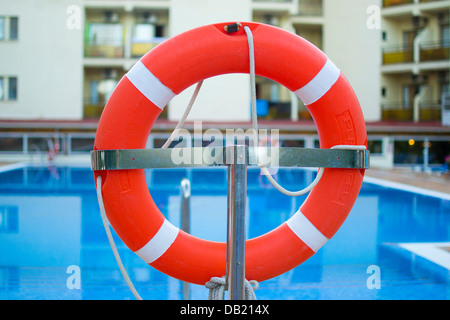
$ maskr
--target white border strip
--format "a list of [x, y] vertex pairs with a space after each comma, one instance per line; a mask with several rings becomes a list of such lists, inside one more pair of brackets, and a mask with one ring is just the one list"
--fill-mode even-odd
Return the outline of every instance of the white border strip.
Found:
[[163, 255], [169, 248], [175, 240], [180, 230], [174, 226], [166, 219], [165, 220], [160, 228], [153, 238], [145, 245], [142, 248], [135, 252], [139, 257], [149, 264], [155, 261]]
[[324, 236], [303, 214], [300, 210], [292, 216], [286, 223], [291, 230], [310, 248], [316, 253], [329, 239]]
[[450, 200], [450, 194], [427, 189], [408, 185], [400, 183], [382, 179], [372, 177], [364, 176], [364, 182], [369, 183], [375, 184], [386, 187], [414, 193], [439, 198], [446, 200]]
[[303, 87], [299, 89], [294, 92], [303, 102], [305, 105], [309, 105], [315, 102], [324, 96], [337, 81], [340, 75], [340, 71], [334, 64], [329, 58], [319, 73], [307, 84]]
[[160, 80], [147, 69], [143, 63], [139, 60], [128, 72], [126, 75], [127, 77], [139, 91], [153, 103], [161, 109], [163, 109], [167, 104], [175, 95], [170, 88], [166, 87]]

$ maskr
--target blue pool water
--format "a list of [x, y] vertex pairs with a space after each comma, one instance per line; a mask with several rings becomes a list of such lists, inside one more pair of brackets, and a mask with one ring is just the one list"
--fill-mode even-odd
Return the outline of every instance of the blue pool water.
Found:
[[[102, 225], [91, 170], [84, 167], [24, 167], [0, 172], [0, 299], [134, 299], [117, 266]], [[356, 204], [341, 229], [320, 251], [302, 265], [278, 277], [261, 283], [256, 293], [258, 299], [450, 299], [450, 284], [448, 270], [399, 248], [398, 243], [435, 242], [450, 242], [450, 200], [397, 190], [370, 183], [364, 183]], [[147, 171], [148, 186], [156, 204], [172, 223], [179, 226], [180, 198], [179, 183], [183, 177], [188, 177], [192, 183], [191, 216], [191, 233], [204, 239], [225, 241], [226, 215], [226, 191], [227, 181], [225, 169], [207, 169], [185, 170], [172, 169]], [[280, 194], [262, 178], [257, 169], [248, 169], [248, 200], [247, 235], [251, 238], [275, 228], [297, 211], [306, 196], [293, 198]], [[115, 238], [122, 260], [137, 290], [144, 299], [182, 299], [182, 283], [151, 268], [126, 248], [116, 235]], [[316, 173], [297, 169], [281, 169], [278, 174], [279, 182], [288, 189], [300, 189], [311, 182]], [[208, 299], [208, 290], [203, 286], [191, 285], [191, 299]], [[373, 275], [379, 275], [380, 286], [373, 288]]]

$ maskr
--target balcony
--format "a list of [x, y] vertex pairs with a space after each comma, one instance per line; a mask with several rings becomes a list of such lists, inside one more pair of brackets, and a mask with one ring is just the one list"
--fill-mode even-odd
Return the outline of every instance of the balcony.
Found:
[[412, 63], [414, 60], [414, 53], [413, 48], [408, 46], [409, 47], [395, 46], [397, 47], [392, 47], [383, 49], [383, 64], [389, 64], [408, 63]]
[[162, 37], [156, 37], [149, 41], [144, 41], [132, 40], [131, 47], [131, 57], [135, 58], [139, 58], [155, 47], [159, 44], [167, 39], [168, 38]]
[[448, 60], [450, 59], [450, 41], [448, 40], [446, 41], [436, 41], [420, 44], [420, 61], [423, 62], [435, 61]]
[[299, 1], [299, 6], [298, 15], [301, 16], [323, 16], [323, 7], [322, 0], [302, 0], [304, 1]]
[[124, 45], [117, 45], [117, 41], [113, 40], [109, 41], [103, 41], [100, 43], [94, 43], [89, 40], [85, 41], [84, 54], [85, 57], [90, 57], [113, 58], [124, 58]]
[[297, 6], [296, 1], [292, 0], [253, 0], [251, 5], [254, 12], [267, 13], [273, 14], [276, 13], [283, 13], [288, 12], [292, 13], [296, 11]]
[[414, 116], [413, 115], [413, 109], [412, 105], [405, 105], [405, 103], [401, 101], [391, 102], [383, 103], [381, 107], [382, 111], [382, 120], [387, 121], [400, 121], [409, 122], [413, 121]]
[[86, 119], [99, 119], [101, 115], [104, 108], [105, 104], [99, 105], [101, 104], [96, 105], [88, 104], [84, 104], [83, 111], [83, 118]]
[[294, 1], [292, 0], [253, 0], [253, 2], [258, 3], [291, 3]]
[[393, 46], [382, 49], [382, 67], [381, 69], [383, 73], [402, 72], [411, 72], [430, 71], [444, 69], [450, 67], [450, 40], [437, 40], [433, 41], [421, 42], [414, 46], [405, 46], [401, 45]]
[[409, 4], [411, 4], [415, 2], [412, 0], [383, 0], [383, 7], [388, 7], [400, 5]]
[[382, 120], [385, 121], [412, 122], [412, 121], [429, 122], [441, 122], [441, 104], [437, 101], [424, 101], [419, 103], [418, 110], [416, 110], [416, 116], [412, 103], [407, 103], [403, 101], [395, 101], [383, 103], [381, 107], [382, 111]]
[[382, 14], [389, 16], [393, 15], [394, 16], [398, 14], [402, 15], [409, 14], [414, 14], [415, 10], [425, 11], [436, 12], [434, 11], [448, 8], [448, 0], [383, 0], [383, 8], [387, 10]]
[[440, 102], [436, 101], [424, 101], [419, 104], [419, 113], [420, 121], [423, 122], [432, 122], [441, 121], [442, 112], [441, 110], [441, 106]]
[[118, 23], [88, 23], [86, 27], [84, 43], [84, 53], [85, 57], [119, 58], [124, 57], [124, 28], [122, 24]]

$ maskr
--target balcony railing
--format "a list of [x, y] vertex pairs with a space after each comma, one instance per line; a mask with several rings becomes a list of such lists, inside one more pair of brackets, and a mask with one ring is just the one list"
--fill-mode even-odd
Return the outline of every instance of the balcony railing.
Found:
[[84, 53], [85, 57], [91, 57], [114, 58], [124, 58], [124, 48], [122, 39], [98, 39], [100, 40], [85, 39]]
[[450, 40], [445, 41], [436, 41], [432, 42], [424, 43], [420, 45], [420, 61], [426, 62], [429, 61], [450, 60]]
[[[411, 4], [415, 2], [414, 0], [383, 0], [383, 7], [390, 7], [400, 5]], [[443, 0], [420, 0], [417, 2], [421, 3], [438, 2]]]
[[[117, 58], [123, 58], [129, 55], [125, 53], [125, 45], [120, 43], [126, 43], [120, 39], [102, 39], [101, 41], [95, 42], [91, 40], [87, 39], [85, 40], [84, 55], [86, 57]], [[146, 42], [136, 41], [131, 40], [130, 53], [128, 54], [133, 58], [138, 58], [142, 56], [156, 46], [168, 38], [162, 37], [155, 37], [150, 41]]]
[[420, 121], [427, 122], [441, 121], [441, 114], [442, 116], [441, 106], [440, 102], [436, 101], [424, 101], [419, 104], [419, 113]]
[[265, 2], [284, 3], [289, 2], [287, 3], [292, 3], [293, 0], [253, 0], [253, 2]]
[[411, 4], [415, 1], [412, 0], [383, 0], [383, 7], [389, 7], [398, 5]]
[[383, 103], [381, 107], [382, 111], [382, 120], [389, 121], [413, 121], [413, 110], [412, 105], [407, 105], [402, 101], [391, 102]]
[[166, 40], [168, 38], [162, 37], [156, 37], [150, 42], [133, 42], [131, 45], [131, 56], [134, 58], [138, 58], [142, 56], [162, 42]]
[[105, 106], [107, 101], [103, 98], [98, 98], [94, 99], [87, 97], [85, 98], [84, 99], [83, 116], [85, 119], [92, 118], [99, 118]]
[[[382, 111], [382, 120], [387, 121], [392, 121], [407, 122], [414, 121], [414, 109], [411, 103], [407, 103], [403, 101], [395, 101], [391, 102], [383, 103], [381, 107]], [[424, 101], [419, 103], [418, 113], [416, 121], [425, 122], [432, 122], [441, 121], [441, 107], [439, 101]]]
[[323, 14], [323, 7], [322, 0], [304, 0], [299, 2], [299, 8], [298, 15], [301, 16], [322, 16]]
[[414, 55], [413, 48], [411, 47], [400, 47], [396, 47], [383, 49], [383, 64], [407, 63], [410, 63], [414, 61]]

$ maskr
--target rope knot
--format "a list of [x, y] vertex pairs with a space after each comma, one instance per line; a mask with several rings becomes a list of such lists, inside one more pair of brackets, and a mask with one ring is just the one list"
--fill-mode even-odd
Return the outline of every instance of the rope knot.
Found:
[[[221, 277], [212, 277], [209, 281], [204, 284], [209, 290], [209, 300], [224, 300], [225, 293], [227, 282], [226, 276]], [[244, 296], [244, 300], [256, 300], [256, 296], [254, 292], [259, 287], [259, 283], [255, 280], [249, 281], [245, 279], [244, 284], [244, 289], [245, 291]]]

